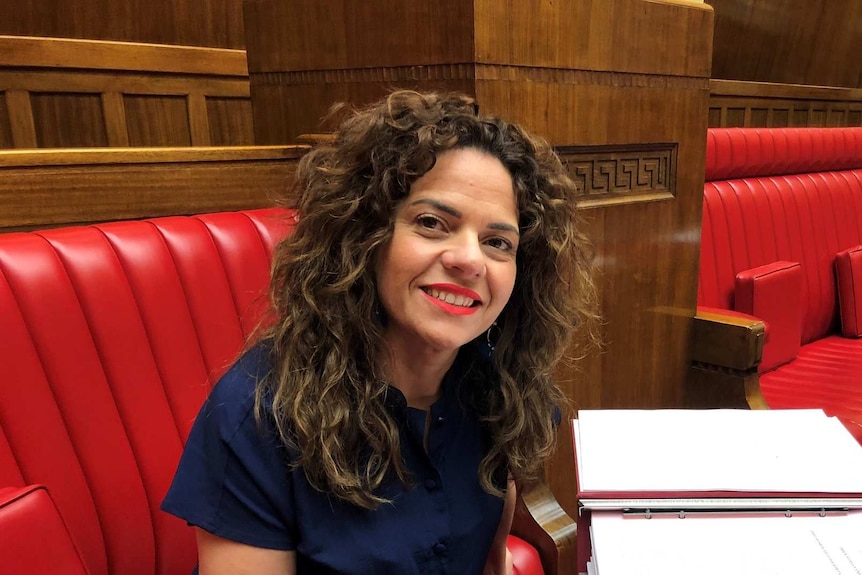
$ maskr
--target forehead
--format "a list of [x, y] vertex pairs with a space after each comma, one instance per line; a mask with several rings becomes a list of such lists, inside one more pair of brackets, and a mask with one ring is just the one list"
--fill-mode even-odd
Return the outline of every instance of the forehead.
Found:
[[517, 205], [512, 178], [508, 171], [499, 159], [483, 151], [472, 148], [465, 148], [446, 151], [438, 156], [434, 167], [413, 183], [406, 203], [411, 204], [421, 198], [433, 198], [440, 201], [458, 203], [460, 208], [477, 207], [483, 210], [489, 210], [497, 216], [504, 215], [517, 221]]

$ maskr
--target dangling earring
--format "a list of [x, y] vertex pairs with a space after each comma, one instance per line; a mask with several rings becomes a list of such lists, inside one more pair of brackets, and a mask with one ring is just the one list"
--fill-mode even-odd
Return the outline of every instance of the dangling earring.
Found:
[[502, 331], [495, 320], [489, 328], [486, 333], [486, 343], [488, 350], [489, 357], [493, 353], [502, 334]]

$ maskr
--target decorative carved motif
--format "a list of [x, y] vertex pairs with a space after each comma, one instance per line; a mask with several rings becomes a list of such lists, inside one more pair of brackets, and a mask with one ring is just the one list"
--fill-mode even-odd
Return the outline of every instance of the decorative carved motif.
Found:
[[676, 188], [676, 163], [678, 145], [674, 143], [655, 143], [594, 146], [575, 146], [557, 147], [556, 150], [567, 169], [569, 174], [579, 185], [579, 205], [584, 206], [651, 201], [674, 198]]

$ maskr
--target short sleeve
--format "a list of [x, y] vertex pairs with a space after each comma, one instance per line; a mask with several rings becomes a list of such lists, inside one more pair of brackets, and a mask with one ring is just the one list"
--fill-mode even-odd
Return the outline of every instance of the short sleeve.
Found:
[[272, 424], [266, 419], [259, 422], [254, 413], [254, 391], [257, 380], [269, 372], [268, 354], [258, 346], [243, 356], [218, 382], [200, 411], [190, 434], [172, 484], [161, 506], [163, 510], [218, 536], [257, 547], [284, 550], [296, 549], [296, 537], [292, 474], [286, 449], [280, 442]]

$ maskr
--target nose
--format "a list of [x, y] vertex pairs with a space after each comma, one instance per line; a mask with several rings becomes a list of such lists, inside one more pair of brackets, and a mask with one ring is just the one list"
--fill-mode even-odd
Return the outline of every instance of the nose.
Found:
[[480, 243], [477, 238], [461, 238], [453, 238], [440, 258], [445, 268], [460, 276], [467, 278], [479, 278], [485, 275], [486, 269], [485, 256]]

